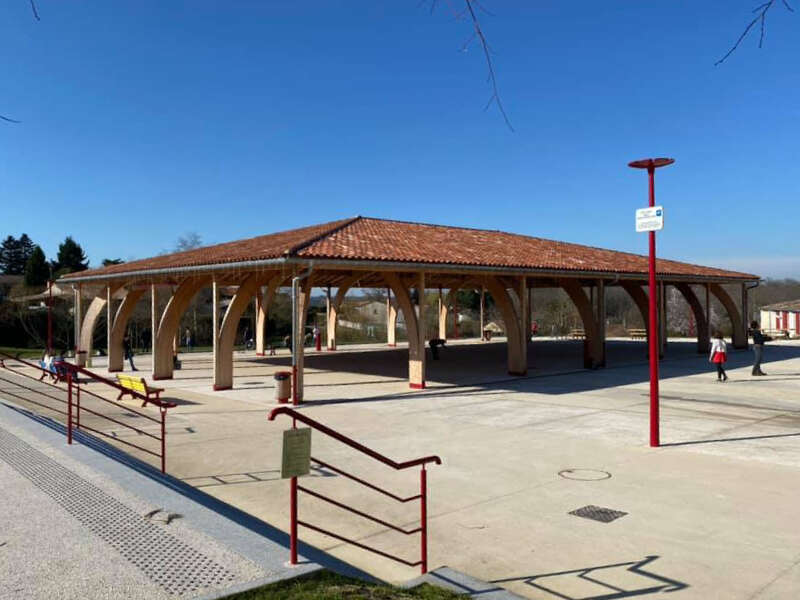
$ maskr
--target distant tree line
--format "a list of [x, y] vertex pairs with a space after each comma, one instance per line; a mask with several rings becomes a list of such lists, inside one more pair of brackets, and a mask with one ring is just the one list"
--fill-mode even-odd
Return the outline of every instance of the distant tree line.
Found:
[[33, 242], [27, 234], [23, 233], [18, 239], [9, 234], [0, 245], [0, 273], [7, 275], [23, 275], [25, 287], [35, 287], [45, 285], [48, 280], [57, 278], [67, 273], [86, 270], [89, 264], [83, 249], [70, 235], [59, 246], [57, 256], [53, 259], [48, 261], [41, 247]]

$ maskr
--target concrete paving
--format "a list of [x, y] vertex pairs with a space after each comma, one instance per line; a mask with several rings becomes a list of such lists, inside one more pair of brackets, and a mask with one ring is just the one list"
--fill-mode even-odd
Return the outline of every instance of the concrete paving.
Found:
[[[274, 528], [160, 472], [102, 442], [76, 431], [74, 446], [65, 446], [63, 425], [25, 410], [18, 404], [0, 403], [0, 512], [3, 516], [0, 528], [0, 598], [85, 598], [89, 600], [111, 598], [151, 599], [186, 598], [209, 600], [317, 570], [323, 566], [358, 577], [367, 575], [304, 545], [298, 566], [286, 565], [287, 536]], [[9, 384], [4, 383], [0, 396], [7, 394]]]
[[[800, 345], [794, 341], [770, 344], [764, 368], [770, 376], [751, 378], [748, 351], [731, 353], [728, 383], [718, 383], [705, 356], [696, 356], [693, 342], [672, 341], [662, 367], [662, 448], [648, 448], [648, 385], [643, 343], [609, 342], [609, 369], [580, 371], [581, 342], [542, 341], [532, 344], [530, 377], [510, 379], [503, 371], [503, 344], [452, 344], [438, 363], [429, 362], [429, 390], [408, 392], [403, 350], [362, 349], [310, 356], [304, 413], [398, 461], [438, 453], [445, 464], [428, 468], [431, 568], [445, 565], [529, 598], [587, 598], [645, 596], [669, 592], [680, 598], [797, 598], [800, 587], [800, 534], [797, 503], [800, 486]], [[234, 390], [210, 392], [210, 355], [182, 355], [184, 366], [174, 380], [157, 383], [168, 388], [166, 395], [181, 402], [168, 419], [168, 469], [173, 476], [286, 531], [288, 523], [288, 484], [279, 478], [281, 433], [291, 422], [266, 422], [266, 412], [273, 407], [271, 373], [286, 367], [286, 357], [263, 357], [237, 352]], [[412, 560], [419, 555], [417, 541], [301, 493], [300, 518]], [[303, 485], [406, 528], [417, 527], [419, 511], [415, 503], [397, 504], [323, 468], [303, 479]], [[397, 473], [315, 433], [313, 455], [400, 494], [411, 495], [418, 489], [418, 471]], [[382, 578], [401, 583], [417, 575], [413, 570], [301, 527], [301, 539]], [[625, 513], [609, 523], [569, 514], [590, 505]], [[140, 368], [147, 366], [147, 357], [136, 357]]]

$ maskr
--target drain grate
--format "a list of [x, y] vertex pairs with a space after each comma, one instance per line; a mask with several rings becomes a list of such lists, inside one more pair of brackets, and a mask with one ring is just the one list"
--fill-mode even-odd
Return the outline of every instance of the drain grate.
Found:
[[567, 513], [569, 514], [597, 521], [605, 523], [609, 523], [619, 518], [628, 514], [628, 513], [607, 508], [600, 507], [593, 505], [588, 505]]
[[232, 572], [143, 517], [127, 506], [7, 431], [0, 427], [0, 458], [42, 490], [82, 524], [116, 550], [154, 582], [170, 594], [179, 595], [195, 592], [201, 589], [228, 584], [236, 578]]

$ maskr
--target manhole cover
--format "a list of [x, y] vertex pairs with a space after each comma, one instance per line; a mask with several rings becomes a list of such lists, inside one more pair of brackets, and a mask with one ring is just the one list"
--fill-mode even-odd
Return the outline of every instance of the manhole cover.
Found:
[[628, 514], [628, 513], [607, 508], [600, 507], [592, 505], [588, 505], [570, 512], [568, 514], [590, 519], [601, 522], [608, 523]]
[[558, 472], [559, 476], [566, 479], [584, 481], [597, 481], [611, 478], [611, 473], [601, 470], [592, 469], [570, 468]]

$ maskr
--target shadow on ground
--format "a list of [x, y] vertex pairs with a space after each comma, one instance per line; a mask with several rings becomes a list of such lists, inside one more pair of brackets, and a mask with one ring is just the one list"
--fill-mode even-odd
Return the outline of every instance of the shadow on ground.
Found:
[[[583, 342], [576, 341], [536, 341], [529, 345], [529, 370], [526, 376], [510, 376], [505, 372], [506, 350], [505, 342], [446, 346], [439, 361], [432, 361], [429, 354], [426, 364], [428, 385], [438, 390], [444, 387], [463, 386], [519, 390], [521, 385], [527, 393], [566, 394], [648, 382], [649, 371], [644, 342], [615, 340], [607, 342], [607, 368], [593, 370], [582, 369]], [[388, 378], [405, 383], [408, 371], [407, 348], [381, 350], [313, 353], [305, 356], [305, 387], [310, 388], [317, 386], [330, 387], [385, 383]], [[705, 354], [699, 355], [696, 350], [696, 343], [691, 341], [671, 341], [660, 365], [660, 379], [708, 373], [709, 378], [716, 378]], [[257, 365], [273, 367], [277, 370], [290, 368], [290, 356], [237, 358], [236, 374], [247, 377], [246, 369]], [[774, 344], [766, 349], [764, 368], [769, 371], [771, 362], [800, 357], [800, 346]], [[750, 366], [753, 352], [747, 350], [730, 351], [727, 368], [732, 369]], [[315, 383], [315, 375], [332, 372], [347, 373], [360, 376], [358, 380], [339, 382]], [[790, 379], [794, 374], [776, 372], [771, 379]], [[258, 383], [248, 382], [236, 386], [254, 386]], [[364, 378], [375, 377], [374, 382]]]
[[657, 574], [649, 570], [651, 564], [657, 560], [659, 556], [647, 556], [643, 560], [581, 568], [572, 570], [495, 580], [490, 583], [507, 584], [515, 582], [521, 582], [540, 591], [565, 600], [602, 600], [619, 599], [663, 592], [673, 592], [687, 589], [689, 584]]

